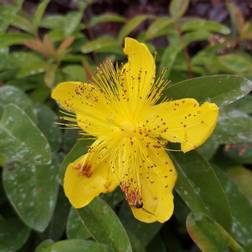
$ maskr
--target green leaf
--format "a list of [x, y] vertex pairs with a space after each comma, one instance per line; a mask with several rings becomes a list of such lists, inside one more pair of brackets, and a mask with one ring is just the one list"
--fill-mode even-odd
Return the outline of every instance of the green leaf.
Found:
[[33, 38], [32, 37], [32, 36], [28, 34], [19, 32], [7, 32], [9, 33], [0, 34], [0, 48], [4, 48], [9, 47], [13, 45], [17, 45], [22, 44], [26, 41]]
[[25, 112], [13, 104], [10, 104], [6, 106], [5, 105], [2, 117], [0, 121], [0, 145], [1, 153], [7, 157], [8, 162], [18, 161], [22, 161], [24, 159], [32, 164], [47, 164], [51, 162], [51, 153], [49, 144], [44, 136], [34, 123], [27, 115]]
[[78, 210], [78, 212], [82, 220], [85, 224], [94, 239], [99, 242], [103, 243], [113, 248], [113, 251], [118, 251], [131, 252], [132, 250], [127, 234], [123, 226], [116, 215], [106, 202], [99, 198], [94, 199], [89, 205], [83, 208]]
[[42, 0], [38, 5], [38, 6], [35, 12], [34, 11], [33, 20], [33, 24], [36, 30], [37, 30], [40, 24], [42, 18], [48, 5], [50, 1], [51, 0]]
[[12, 24], [12, 23], [16, 16], [18, 11], [19, 11], [22, 5], [22, 3], [18, 4], [17, 2], [15, 5], [9, 4], [1, 5], [0, 12], [0, 33], [4, 33], [10, 24]]
[[240, 53], [232, 53], [224, 55], [218, 57], [222, 65], [227, 68], [228, 71], [239, 74], [245, 73], [250, 71], [251, 73], [252, 69], [252, 57], [248, 55]]
[[228, 105], [227, 109], [230, 110], [238, 110], [244, 113], [251, 114], [252, 114], [252, 95], [248, 95], [246, 96], [241, 99], [240, 99], [229, 105]]
[[12, 103], [16, 105], [26, 112], [33, 120], [35, 120], [35, 116], [33, 111], [32, 108], [33, 106], [31, 101], [27, 95], [22, 91], [14, 86], [5, 85], [1, 87], [0, 88], [0, 117], [2, 113], [4, 106], [5, 106]]
[[191, 237], [198, 246], [203, 252], [222, 252], [226, 251], [226, 252], [230, 251], [237, 252], [245, 252], [239, 244], [232, 238], [230, 234], [225, 231], [218, 223], [211, 219], [206, 215], [202, 213], [191, 213], [188, 217], [186, 223], [188, 232]]
[[65, 36], [69, 36], [73, 34], [78, 28], [80, 24], [82, 16], [82, 12], [80, 10], [79, 12], [75, 11], [76, 12], [72, 12], [66, 13], [68, 14], [64, 16], [64, 25], [63, 27]]
[[138, 15], [126, 22], [126, 23], [122, 28], [119, 33], [118, 38], [119, 44], [121, 44], [122, 43], [124, 38], [127, 36], [133, 31], [142, 23], [149, 18], [150, 18], [150, 15]]
[[68, 240], [60, 241], [55, 243], [42, 246], [40, 248], [36, 249], [36, 252], [111, 252], [110, 248], [103, 244], [96, 242], [92, 241], [88, 241], [77, 239], [71, 239], [73, 240]]
[[190, 98], [194, 98], [200, 102], [209, 101], [214, 102], [218, 105], [221, 106], [229, 104], [241, 98], [247, 94], [252, 90], [252, 82], [245, 78], [237, 76], [231, 75], [214, 75], [212, 76], [207, 76], [190, 79], [180, 82], [176, 83], [173, 85], [168, 86], [166, 94], [168, 98], [174, 99], [178, 99], [187, 97]]
[[91, 235], [84, 223], [79, 215], [77, 210], [72, 208], [69, 213], [67, 223], [66, 232], [68, 239], [83, 239], [85, 240], [91, 237]]
[[30, 233], [30, 232], [29, 228], [24, 225], [18, 218], [14, 217], [4, 218], [1, 215], [0, 218], [0, 251], [5, 252], [12, 251], [16, 251], [22, 247], [25, 243], [29, 237]]
[[228, 230], [230, 229], [231, 225], [231, 216], [229, 203], [226, 197], [223, 189], [220, 182], [213, 169], [208, 162], [203, 159], [196, 151], [191, 151], [185, 154], [179, 153], [169, 153], [169, 154], [174, 162], [178, 173], [178, 180], [176, 186], [176, 190], [181, 197], [192, 211], [198, 211], [206, 213]]
[[230, 29], [226, 26], [220, 23], [210, 20], [203, 19], [199, 18], [186, 18], [182, 23], [180, 27], [180, 28], [182, 32], [195, 31], [201, 30], [204, 31], [221, 33], [222, 34], [227, 35], [230, 33]]
[[92, 17], [91, 22], [90, 20], [89, 26], [94, 26], [98, 24], [105, 23], [123, 23], [127, 20], [122, 16], [114, 13], [107, 13], [97, 16]]
[[3, 183], [5, 191], [9, 200], [19, 216], [26, 225], [40, 232], [44, 231], [48, 225], [53, 213], [55, 206], [57, 195], [58, 187], [56, 178], [57, 174], [57, 166], [55, 163], [51, 165], [36, 165], [32, 163], [29, 164], [25, 163], [18, 162], [14, 163], [10, 163], [3, 168]]
[[145, 39], [147, 39], [149, 40], [154, 38], [160, 36], [160, 32], [162, 31], [169, 26], [174, 23], [174, 19], [173, 19], [169, 17], [159, 17], [150, 25], [145, 34]]
[[59, 177], [61, 182], [63, 181], [64, 174], [66, 169], [69, 164], [70, 163], [74, 161], [81, 156], [87, 153], [88, 149], [92, 142], [92, 141], [88, 139], [84, 139], [76, 142], [76, 143], [71, 150], [65, 157], [60, 167], [59, 173]]
[[68, 215], [70, 207], [69, 203], [63, 191], [64, 190], [59, 190], [58, 197], [54, 213], [50, 222], [48, 226], [44, 232], [40, 235], [40, 238], [45, 239], [59, 240], [64, 234]]
[[150, 242], [159, 231], [161, 229], [162, 225], [163, 224], [157, 223], [148, 223], [148, 224], [138, 221], [133, 215], [130, 208], [128, 207], [127, 203], [124, 202], [120, 209], [119, 216], [122, 223], [127, 232], [132, 244], [134, 252], [135, 251], [142, 251]]
[[173, 34], [169, 34], [169, 45], [164, 51], [162, 55], [161, 60], [160, 69], [167, 69], [167, 76], [171, 71], [172, 67], [175, 61], [177, 56], [182, 49], [181, 45], [180, 40], [179, 34], [176, 32], [171, 33]]
[[72, 64], [67, 66], [63, 68], [62, 67], [62, 71], [66, 76], [67, 77], [63, 79], [66, 81], [68, 80], [71, 81], [81, 81], [83, 82], [87, 80], [86, 73], [85, 75], [84, 67], [76, 64], [77, 65]]
[[183, 16], [185, 13], [188, 7], [190, 2], [188, 1], [190, 0], [172, 0], [169, 7], [169, 11], [171, 16], [175, 18], [179, 18]]
[[101, 36], [96, 39], [93, 40], [85, 43], [85, 44], [81, 46], [81, 52], [87, 54], [85, 53], [98, 52], [111, 52], [119, 50], [119, 46], [118, 42], [114, 38], [110, 36], [104, 35], [105, 36]]
[[38, 105], [35, 107], [35, 111], [38, 119], [38, 125], [41, 130], [47, 138], [50, 144], [52, 150], [55, 151], [59, 150], [61, 142], [62, 135], [60, 130], [56, 123], [58, 119], [57, 115], [48, 107], [44, 105]]
[[252, 118], [246, 114], [238, 110], [233, 110], [229, 111], [221, 111], [217, 125], [213, 136], [219, 144], [228, 144], [247, 143], [252, 142], [252, 134], [251, 130], [252, 126]]
[[3, 171], [3, 183], [6, 194], [12, 205], [22, 220], [29, 226], [39, 231], [44, 231], [49, 222], [53, 212], [57, 194], [57, 180], [56, 182], [57, 167], [55, 163], [51, 165], [51, 154], [50, 147], [45, 137], [27, 115], [21, 109], [11, 103], [5, 107], [2, 118], [0, 122], [0, 148], [5, 157], [6, 162]]
[[247, 244], [251, 241], [252, 233], [252, 219], [251, 217], [252, 207], [247, 198], [243, 195], [241, 191], [231, 178], [221, 169], [219, 167], [215, 167], [215, 170], [218, 177], [222, 184], [226, 194], [230, 203], [232, 216], [232, 227], [231, 231], [234, 236], [237, 240], [243, 244]]
[[252, 171], [244, 167], [240, 166], [236, 166], [227, 170], [228, 173], [231, 178], [235, 183], [239, 189], [248, 200], [251, 204], [252, 207], [252, 186], [251, 188], [252, 180]]

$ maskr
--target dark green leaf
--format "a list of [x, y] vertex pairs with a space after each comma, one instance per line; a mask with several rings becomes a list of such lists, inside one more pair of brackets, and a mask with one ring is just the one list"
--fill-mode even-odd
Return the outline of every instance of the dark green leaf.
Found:
[[247, 198], [243, 195], [238, 187], [227, 174], [217, 167], [214, 168], [224, 188], [226, 195], [227, 196], [230, 203], [232, 215], [232, 227], [231, 231], [235, 238], [240, 242], [244, 244], [246, 244], [250, 242], [252, 235], [252, 219], [251, 217], [252, 207]]
[[218, 143], [225, 144], [225, 143], [229, 144], [246, 143], [252, 142], [252, 134], [251, 130], [252, 126], [252, 118], [246, 114], [238, 110], [232, 110], [230, 111], [221, 111], [217, 125], [216, 129], [215, 129], [213, 137], [217, 140]]
[[0, 117], [3, 110], [3, 107], [11, 103], [16, 105], [26, 112], [33, 120], [35, 120], [35, 116], [33, 111], [32, 108], [32, 103], [28, 96], [22, 91], [19, 89], [13, 86], [6, 85], [1, 87], [0, 88]]
[[97, 242], [91, 241], [87, 241], [78, 239], [75, 239], [71, 240], [67, 240], [61, 241], [51, 244], [46, 245], [36, 249], [36, 252], [111, 252], [111, 249], [105, 245]]
[[2, 117], [0, 123], [0, 145], [1, 153], [7, 157], [8, 162], [12, 162], [15, 161], [19, 162], [24, 160], [31, 163], [32, 165], [37, 164], [47, 164], [51, 162], [51, 152], [49, 144], [44, 136], [34, 123], [27, 115], [25, 112], [13, 104], [10, 104], [6, 106], [5, 105]]
[[121, 207], [119, 214], [120, 219], [126, 230], [131, 241], [134, 251], [142, 251], [150, 242], [162, 227], [162, 224], [158, 223], [147, 224], [139, 221], [135, 219], [129, 207], [128, 207], [125, 202]]
[[187, 221], [187, 229], [190, 236], [203, 252], [226, 252], [230, 251], [237, 252], [246, 252], [242, 248], [219, 224], [202, 213], [193, 213], [188, 216]]
[[220, 182], [213, 169], [208, 162], [203, 159], [196, 151], [191, 151], [185, 154], [179, 153], [171, 153], [169, 154], [173, 160], [177, 169], [178, 175], [178, 180], [176, 186], [176, 190], [181, 197], [192, 211], [198, 211], [203, 212], [211, 216], [215, 220], [228, 230], [231, 228], [231, 215], [229, 203]]
[[37, 105], [35, 109], [36, 114], [38, 119], [38, 125], [42, 132], [44, 133], [48, 140], [50, 144], [52, 150], [55, 151], [59, 150], [61, 142], [61, 139], [62, 135], [60, 130], [56, 123], [58, 121], [58, 117], [57, 116], [51, 109], [46, 106], [42, 105]]
[[99, 242], [104, 243], [113, 248], [113, 251], [131, 252], [132, 251], [128, 236], [123, 226], [116, 215], [106, 202], [99, 198], [94, 199], [89, 205], [83, 208], [78, 210], [78, 212], [82, 220], [85, 224], [94, 239]]
[[0, 251], [3, 252], [10, 252], [15, 251], [22, 247], [27, 240], [29, 236], [30, 232], [29, 228], [27, 227], [17, 218], [16, 217], [4, 218], [0, 215]]
[[229, 104], [241, 98], [247, 94], [252, 90], [252, 82], [245, 78], [237, 76], [229, 75], [215, 75], [213, 76], [207, 76], [190, 79], [177, 83], [168, 87], [166, 93], [168, 98], [177, 99], [188, 97], [189, 98], [194, 98], [200, 102], [209, 101], [214, 102], [220, 106]]
[[83, 239], [85, 240], [91, 237], [91, 235], [88, 230], [78, 213], [77, 210], [72, 208], [69, 213], [67, 223], [66, 231], [68, 239]]

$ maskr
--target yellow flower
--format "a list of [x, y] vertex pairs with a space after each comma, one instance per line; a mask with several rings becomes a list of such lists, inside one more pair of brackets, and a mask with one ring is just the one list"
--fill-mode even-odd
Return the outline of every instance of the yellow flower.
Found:
[[90, 148], [88, 152], [72, 163], [67, 168], [64, 179], [64, 191], [71, 203], [76, 209], [87, 205], [99, 194], [113, 191], [119, 185], [134, 214], [137, 219], [148, 223], [157, 221], [164, 222], [170, 218], [174, 209], [172, 192], [176, 181], [176, 171], [172, 162], [165, 150], [167, 142], [176, 142], [181, 144], [181, 151], [187, 152], [201, 145], [208, 137], [215, 127], [218, 115], [218, 108], [215, 104], [206, 102], [201, 105], [194, 99], [188, 98], [171, 101], [164, 100], [163, 91], [167, 83], [162, 75], [156, 79], [155, 60], [146, 45], [131, 38], [126, 38], [124, 52], [128, 57], [128, 62], [121, 68], [114, 66], [108, 61], [99, 68], [91, 84], [78, 82], [67, 82], [61, 83], [52, 91], [52, 96], [65, 110], [69, 111], [64, 118], [72, 123], [70, 125], [77, 125], [88, 135], [93, 135], [96, 139]]

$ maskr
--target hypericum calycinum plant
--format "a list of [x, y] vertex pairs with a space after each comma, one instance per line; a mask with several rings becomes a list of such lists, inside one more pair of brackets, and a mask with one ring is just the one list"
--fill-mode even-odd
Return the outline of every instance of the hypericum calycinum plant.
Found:
[[70, 111], [63, 117], [72, 125], [76, 125], [83, 130], [85, 135], [93, 136], [97, 139], [90, 147], [88, 152], [72, 163], [67, 168], [64, 180], [64, 189], [67, 196], [74, 207], [80, 208], [88, 204], [95, 197], [101, 193], [112, 192], [119, 184], [136, 218], [144, 222], [164, 222], [169, 219], [173, 212], [173, 196], [172, 192], [176, 181], [176, 171], [172, 162], [166, 152], [165, 147], [168, 142], [181, 143], [181, 151], [187, 152], [201, 145], [209, 136], [215, 127], [218, 115], [218, 107], [213, 103], [206, 102], [201, 105], [194, 99], [188, 98], [170, 101], [163, 96], [163, 92], [168, 83], [162, 76], [156, 77], [155, 61], [147, 46], [131, 38], [126, 38], [124, 51], [128, 58], [128, 62], [122, 68], [114, 67], [111, 62], [103, 64], [94, 77], [92, 83], [70, 82], [61, 83], [52, 91], [52, 96], [65, 110]]

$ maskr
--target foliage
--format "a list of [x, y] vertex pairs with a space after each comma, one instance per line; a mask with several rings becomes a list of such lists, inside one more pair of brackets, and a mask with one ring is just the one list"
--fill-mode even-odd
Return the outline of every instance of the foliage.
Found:
[[[0, 163], [1, 170], [0, 195], [0, 251], [34, 251], [39, 252], [60, 251], [117, 251], [126, 252], [169, 251], [195, 251], [199, 248], [203, 251], [252, 251], [252, 193], [251, 189], [252, 177], [252, 132], [252, 100], [249, 94], [252, 89], [252, 58], [245, 44], [252, 39], [252, 20], [246, 20], [237, 6], [229, 0], [226, 5], [230, 18], [225, 24], [197, 17], [186, 15], [190, 1], [172, 0], [169, 7], [169, 12], [162, 15], [150, 13], [140, 13], [131, 18], [121, 15], [115, 11], [87, 18], [93, 1], [74, 1], [74, 8], [69, 10], [65, 14], [52, 12], [49, 7], [55, 1], [43, 0], [32, 11], [24, 4], [29, 1], [16, 0], [12, 3], [1, 5], [0, 14]], [[124, 37], [129, 35], [136, 37], [148, 45], [155, 54], [160, 71], [165, 67], [166, 77], [172, 80], [166, 92], [169, 98], [195, 97], [200, 103], [209, 100], [217, 103], [221, 110], [218, 124], [211, 138], [200, 148], [187, 154], [169, 152], [178, 170], [178, 181], [176, 187], [174, 216], [166, 223], [143, 224], [133, 218], [119, 191], [97, 198], [88, 207], [78, 210], [71, 209], [61, 189], [62, 179], [67, 164], [86, 151], [92, 140], [81, 140], [76, 129], [68, 130], [61, 128], [57, 117], [58, 111], [56, 104], [50, 99], [50, 92], [57, 82], [69, 80], [89, 81], [98, 64], [109, 58], [113, 61], [124, 61], [122, 46]], [[103, 33], [93, 36], [97, 28], [109, 24], [118, 28], [116, 33]]]

